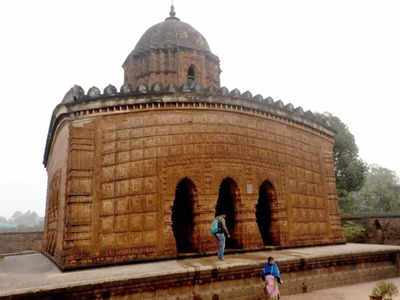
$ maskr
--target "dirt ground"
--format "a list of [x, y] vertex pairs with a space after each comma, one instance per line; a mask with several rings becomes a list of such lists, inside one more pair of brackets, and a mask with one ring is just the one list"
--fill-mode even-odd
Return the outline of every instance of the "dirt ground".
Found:
[[[378, 281], [370, 282], [333, 288], [321, 290], [318, 290], [313, 292], [288, 296], [282, 296], [280, 300], [345, 300], [369, 300], [369, 296]], [[384, 281], [389, 281], [394, 283], [400, 291], [400, 277], [390, 279]], [[400, 295], [398, 295], [394, 297], [393, 296], [392, 300], [400, 300]]]

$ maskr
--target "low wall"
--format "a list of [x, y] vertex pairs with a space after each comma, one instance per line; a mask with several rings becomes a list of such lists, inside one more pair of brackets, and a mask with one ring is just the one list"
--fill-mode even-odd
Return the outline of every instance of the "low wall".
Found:
[[0, 254], [20, 252], [30, 250], [41, 251], [43, 236], [43, 232], [9, 232], [5, 233], [0, 233]]
[[[187, 259], [180, 261], [158, 262], [126, 266], [60, 273], [55, 267], [47, 273], [30, 274], [39, 280], [35, 285], [27, 281], [20, 283], [19, 289], [0, 291], [0, 300], [39, 299], [43, 300], [58, 299], [108, 299], [112, 300], [149, 299], [165, 300], [170, 299], [203, 300], [236, 299], [241, 300], [264, 299], [260, 271], [266, 258], [270, 255], [277, 257], [284, 282], [280, 287], [282, 295], [298, 294], [320, 289], [396, 277], [400, 275], [400, 248], [392, 246], [349, 244], [348, 245], [247, 253], [227, 256], [224, 262], [216, 262], [215, 258], [205, 258]], [[9, 271], [8, 280], [13, 282], [3, 284], [13, 285], [21, 275]], [[16, 266], [16, 259], [9, 264]], [[39, 270], [43, 270], [43, 264], [40, 264]]]
[[[343, 225], [347, 220], [361, 224], [365, 229], [365, 236], [360, 240], [359, 238], [356, 242], [374, 243], [396, 245], [400, 245], [400, 214], [392, 213], [385, 213], [387, 214], [364, 215], [359, 215], [342, 217], [342, 221]], [[376, 219], [381, 226], [377, 228], [376, 224]], [[353, 241], [347, 241], [350, 242], [355, 242]]]

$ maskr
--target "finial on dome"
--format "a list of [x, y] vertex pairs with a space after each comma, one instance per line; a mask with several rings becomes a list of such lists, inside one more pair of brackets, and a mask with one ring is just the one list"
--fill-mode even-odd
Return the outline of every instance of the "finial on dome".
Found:
[[175, 17], [176, 14], [174, 9], [174, 5], [172, 3], [170, 13], [170, 17]]
[[169, 15], [171, 15], [167, 18], [165, 19], [168, 20], [178, 20], [179, 22], [179, 18], [176, 17], [176, 14], [175, 9], [173, 4], [173, 0], [171, 2], [171, 9]]

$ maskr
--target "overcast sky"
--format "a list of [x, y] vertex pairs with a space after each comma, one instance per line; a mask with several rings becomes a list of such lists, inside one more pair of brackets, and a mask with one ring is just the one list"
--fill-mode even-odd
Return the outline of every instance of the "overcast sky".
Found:
[[[208, 42], [213, 53], [220, 57], [222, 71], [221, 84], [231, 89], [236, 88], [258, 94], [318, 112], [329, 112], [341, 118], [355, 136], [363, 160], [400, 172], [399, 145], [400, 93], [400, 1], [338, 0], [334, 1], [318, 0], [262, 0], [258, 1], [212, 0], [175, 0], [176, 16], [201, 32]], [[148, 0], [144, 1], [126, 0], [67, 0], [12, 0], [0, 2], [0, 56], [1, 116], [0, 120], [1, 144], [0, 216], [10, 217], [14, 211], [31, 209], [44, 216], [45, 207], [47, 176], [42, 161], [48, 127], [53, 109], [74, 84], [81, 85], [86, 92], [92, 85], [102, 89], [110, 83], [119, 89], [123, 80], [122, 64], [146, 29], [166, 18], [169, 12], [170, 0]]]

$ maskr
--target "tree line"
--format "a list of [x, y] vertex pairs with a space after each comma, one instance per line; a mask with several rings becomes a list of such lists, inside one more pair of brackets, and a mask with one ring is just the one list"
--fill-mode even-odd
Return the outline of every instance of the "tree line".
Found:
[[12, 216], [7, 219], [6, 217], [0, 216], [0, 232], [17, 231], [30, 231], [43, 230], [44, 218], [39, 216], [35, 211], [28, 210], [24, 213], [20, 211], [14, 212]]
[[332, 128], [336, 131], [333, 155], [337, 189], [340, 210], [344, 213], [352, 214], [400, 212], [400, 183], [399, 178], [395, 171], [383, 167], [376, 164], [369, 164], [363, 161], [359, 156], [359, 150], [356, 144], [354, 136], [350, 131], [345, 123], [335, 116], [329, 113], [321, 115], [326, 118]]

